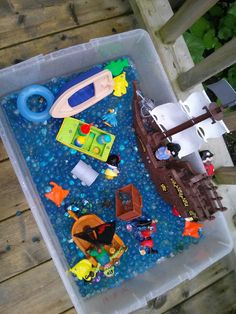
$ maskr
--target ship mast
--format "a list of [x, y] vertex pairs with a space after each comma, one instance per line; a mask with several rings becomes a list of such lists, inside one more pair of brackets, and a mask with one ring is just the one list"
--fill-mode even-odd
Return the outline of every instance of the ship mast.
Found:
[[205, 106], [202, 108], [206, 110], [206, 112], [201, 115], [197, 117], [192, 118], [166, 131], [162, 131], [162, 140], [166, 138], [170, 137], [175, 134], [183, 131], [209, 118], [213, 119], [212, 120], [212, 124], [213, 124], [217, 121], [222, 120], [223, 116], [223, 107], [219, 106], [215, 103], [210, 103], [209, 108]]

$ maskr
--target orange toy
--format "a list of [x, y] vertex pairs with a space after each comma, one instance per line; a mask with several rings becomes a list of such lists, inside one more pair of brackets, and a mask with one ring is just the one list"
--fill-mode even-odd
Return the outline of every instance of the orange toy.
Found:
[[69, 194], [69, 190], [64, 190], [62, 187], [58, 185], [54, 182], [50, 182], [50, 186], [51, 185], [53, 186], [52, 190], [48, 193], [44, 194], [46, 195], [44, 196], [53, 202], [59, 207], [63, 201], [67, 196]]
[[[73, 211], [68, 210], [70, 217], [74, 218], [75, 222], [72, 227], [71, 234], [72, 232], [72, 238], [74, 242], [78, 247], [82, 251], [93, 266], [98, 267], [98, 262], [94, 257], [89, 254], [89, 250], [94, 247], [90, 242], [78, 237], [76, 234], [82, 233], [89, 229], [91, 230], [91, 236], [92, 234], [95, 240], [98, 236], [94, 229], [96, 227], [100, 225], [104, 224], [104, 221], [95, 214], [89, 214], [78, 217]], [[112, 266], [116, 264], [127, 249], [127, 248], [121, 238], [115, 233], [112, 241], [111, 245], [104, 245], [105, 250], [110, 253], [114, 257], [111, 257], [110, 264]], [[99, 268], [103, 270], [103, 265]]]
[[204, 225], [200, 223], [195, 222], [185, 221], [185, 226], [182, 236], [189, 236], [193, 237], [198, 238], [200, 237], [199, 233], [199, 229], [203, 227], [204, 227]]

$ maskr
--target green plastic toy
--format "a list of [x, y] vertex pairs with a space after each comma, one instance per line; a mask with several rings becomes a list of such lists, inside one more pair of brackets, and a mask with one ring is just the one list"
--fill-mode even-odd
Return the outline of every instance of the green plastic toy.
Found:
[[[56, 140], [69, 147], [80, 152], [100, 160], [106, 162], [115, 139], [115, 136], [107, 132], [97, 128], [82, 121], [69, 117], [65, 118], [57, 135]], [[83, 141], [81, 141], [81, 126], [83, 126], [86, 125], [90, 127], [89, 133], [85, 136], [83, 136]], [[110, 141], [109, 143], [104, 142], [104, 143], [97, 141], [97, 138], [102, 135], [109, 135]], [[80, 142], [78, 144], [78, 137]]]
[[110, 62], [106, 65], [104, 69], [108, 69], [112, 73], [113, 77], [120, 75], [123, 72], [124, 68], [129, 66], [130, 65], [128, 59], [126, 58], [122, 59], [120, 59], [113, 61]]

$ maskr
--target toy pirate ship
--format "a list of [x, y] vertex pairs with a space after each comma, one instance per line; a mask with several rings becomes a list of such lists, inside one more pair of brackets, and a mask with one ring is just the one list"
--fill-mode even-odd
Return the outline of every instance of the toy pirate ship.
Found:
[[134, 95], [133, 106], [134, 126], [138, 140], [138, 144], [142, 159], [150, 173], [150, 175], [155, 184], [160, 195], [171, 205], [176, 207], [180, 215], [185, 218], [192, 217], [195, 221], [199, 220], [202, 221], [207, 219], [211, 220], [215, 218], [213, 214], [218, 211], [223, 211], [227, 209], [221, 203], [222, 198], [217, 193], [216, 188], [206, 173], [197, 173], [189, 162], [172, 158], [168, 160], [158, 160], [155, 156], [155, 152], [160, 146], [165, 145], [169, 141], [177, 143], [181, 146], [179, 157], [183, 157], [192, 153], [198, 151], [203, 140], [213, 135], [220, 136], [228, 130], [222, 121], [222, 108], [213, 103], [208, 102], [206, 96], [199, 100], [204, 101], [203, 105], [194, 107], [194, 103], [198, 97], [193, 96], [183, 105], [176, 103], [169, 103], [157, 106], [150, 106], [150, 100], [146, 101], [147, 109], [143, 108], [145, 105], [145, 99], [137, 89], [137, 85], [134, 81]]
[[94, 214], [89, 214], [78, 217], [72, 210], [68, 210], [69, 215], [75, 219], [75, 223], [74, 223], [71, 231], [73, 240], [75, 243], [85, 255], [86, 257], [94, 267], [98, 267], [98, 261], [91, 252], [91, 251], [97, 247], [103, 247], [103, 251], [106, 251], [109, 258], [109, 262], [105, 265], [100, 265], [99, 269], [103, 271], [105, 275], [109, 277], [114, 275], [114, 266], [118, 264], [121, 257], [127, 249], [127, 248], [122, 240], [115, 232], [115, 222], [106, 223], [100, 218]]

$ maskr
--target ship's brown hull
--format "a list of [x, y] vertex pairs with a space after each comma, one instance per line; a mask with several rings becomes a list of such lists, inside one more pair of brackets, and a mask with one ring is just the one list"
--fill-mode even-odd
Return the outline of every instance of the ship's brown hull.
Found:
[[183, 218], [192, 217], [193, 219], [202, 221], [208, 219], [210, 220], [214, 218], [213, 214], [217, 211], [222, 211], [226, 209], [221, 202], [221, 197], [216, 193], [216, 188], [212, 183], [210, 178], [205, 173], [203, 174], [196, 173], [191, 166], [189, 162], [171, 159], [166, 161], [157, 160], [154, 153], [158, 147], [164, 144], [161, 130], [160, 130], [151, 117], [143, 119], [140, 114], [140, 100], [136, 93], [136, 83], [134, 83], [134, 95], [133, 106], [134, 126], [136, 133], [140, 153], [143, 161], [150, 174], [151, 179], [153, 180], [159, 193], [165, 201], [175, 207]]

